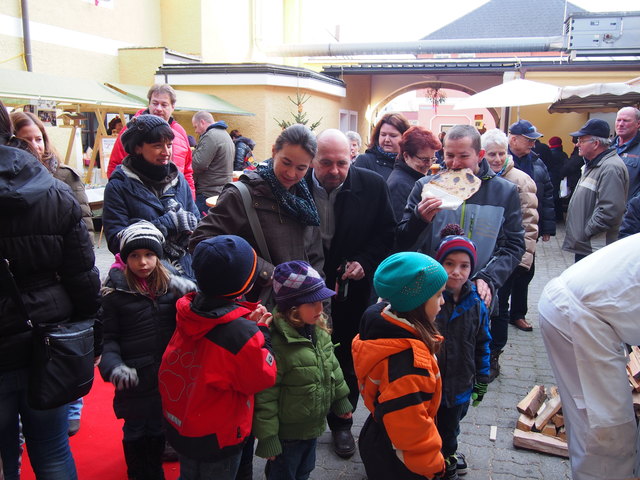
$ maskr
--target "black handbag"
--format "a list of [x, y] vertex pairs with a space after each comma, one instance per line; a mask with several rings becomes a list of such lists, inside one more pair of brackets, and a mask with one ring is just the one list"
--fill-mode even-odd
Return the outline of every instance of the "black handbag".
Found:
[[56, 408], [73, 401], [89, 393], [94, 379], [94, 335], [93, 328], [95, 320], [91, 319], [75, 322], [45, 323], [34, 325], [22, 300], [19, 289], [11, 272], [8, 260], [2, 258], [0, 272], [15, 304], [20, 311], [32, 332], [32, 352], [27, 391], [27, 399], [30, 406], [35, 409], [42, 410]]

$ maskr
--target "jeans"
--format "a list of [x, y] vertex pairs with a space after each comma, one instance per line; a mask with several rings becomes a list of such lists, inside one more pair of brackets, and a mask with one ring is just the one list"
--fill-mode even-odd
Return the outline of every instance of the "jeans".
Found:
[[242, 451], [239, 451], [233, 455], [222, 460], [211, 462], [206, 462], [189, 458], [179, 454], [180, 466], [180, 476], [178, 480], [209, 480], [213, 479], [220, 480], [235, 480], [236, 475], [240, 462]]
[[508, 337], [508, 324], [520, 318], [525, 318], [528, 310], [528, 287], [535, 273], [535, 257], [529, 270], [526, 270], [523, 266], [518, 266], [498, 291], [498, 314], [491, 317], [491, 333], [492, 339], [490, 347], [491, 352], [499, 352], [505, 347]]
[[470, 404], [466, 402], [452, 407], [447, 407], [441, 403], [437, 415], [437, 428], [442, 440], [442, 453], [445, 459], [450, 456], [456, 453], [458, 447], [458, 443], [457, 439], [460, 432], [460, 422], [466, 415]]
[[68, 416], [69, 420], [80, 420], [83, 406], [83, 399], [82, 397], [68, 404], [69, 409], [68, 412]]
[[317, 438], [307, 440], [285, 440], [281, 441], [283, 449], [282, 454], [278, 455], [275, 460], [268, 462], [267, 469], [267, 480], [307, 480], [315, 467]]
[[22, 422], [22, 427], [32, 467], [38, 480], [77, 480], [75, 464], [70, 450], [68, 436], [68, 405], [48, 410], [36, 410], [29, 407], [27, 400], [28, 369], [24, 368], [0, 373], [0, 455], [3, 461], [5, 480], [17, 480], [19, 476], [19, 460], [21, 452], [19, 441], [19, 417]]

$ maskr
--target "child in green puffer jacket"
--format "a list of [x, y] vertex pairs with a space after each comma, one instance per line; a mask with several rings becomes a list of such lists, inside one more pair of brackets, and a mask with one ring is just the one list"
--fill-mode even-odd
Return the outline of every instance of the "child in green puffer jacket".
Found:
[[271, 327], [272, 344], [278, 368], [275, 386], [256, 395], [253, 430], [258, 442], [255, 454], [268, 460], [265, 473], [268, 480], [279, 479], [307, 479], [315, 466], [317, 438], [326, 430], [326, 416], [330, 410], [343, 418], [351, 418], [352, 406], [348, 399], [349, 389], [334, 353], [334, 348], [326, 322], [322, 302], [336, 293], [327, 288], [319, 274], [307, 262], [293, 261], [277, 265], [273, 275], [273, 287], [277, 306]]

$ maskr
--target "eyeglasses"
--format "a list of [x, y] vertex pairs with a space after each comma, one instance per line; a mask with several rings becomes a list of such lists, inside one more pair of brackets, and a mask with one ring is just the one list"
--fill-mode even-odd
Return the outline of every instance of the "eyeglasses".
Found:
[[422, 157], [415, 155], [413, 155], [413, 157], [425, 163], [430, 162], [432, 163], [437, 161], [437, 157], [436, 156], [428, 157]]
[[588, 143], [589, 142], [593, 142], [597, 140], [591, 137], [586, 138], [582, 137], [579, 137], [577, 141], [578, 144]]
[[531, 139], [522, 135], [519, 136], [519, 137], [524, 140], [525, 143], [531, 143], [531, 144], [535, 143], [536, 140], [535, 139]]

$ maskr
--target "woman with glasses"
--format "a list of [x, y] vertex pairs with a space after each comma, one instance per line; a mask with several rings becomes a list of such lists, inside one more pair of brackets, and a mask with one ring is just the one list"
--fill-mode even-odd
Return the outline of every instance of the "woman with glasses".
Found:
[[430, 131], [420, 126], [412, 126], [403, 134], [399, 143], [400, 152], [395, 161], [393, 169], [387, 180], [389, 188], [392, 206], [396, 220], [400, 222], [409, 195], [416, 181], [426, 175], [430, 167], [435, 161], [435, 152], [443, 148], [439, 139]]

